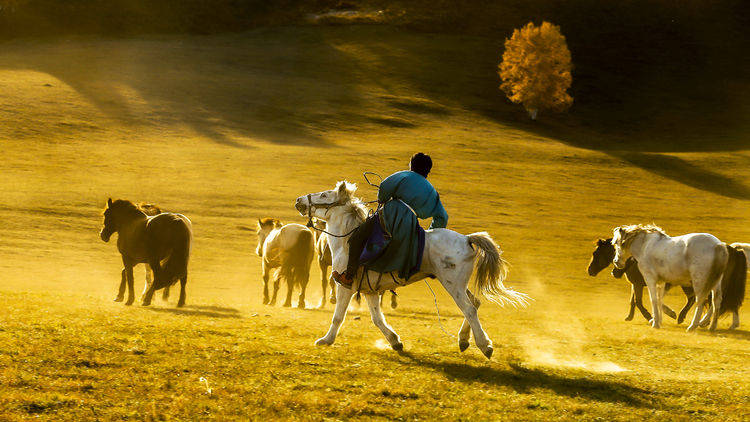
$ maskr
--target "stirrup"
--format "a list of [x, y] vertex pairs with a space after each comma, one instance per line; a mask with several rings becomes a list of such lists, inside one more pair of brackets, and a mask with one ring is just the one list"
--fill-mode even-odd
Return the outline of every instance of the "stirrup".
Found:
[[334, 280], [341, 285], [348, 288], [351, 288], [353, 284], [353, 279], [349, 276], [347, 272], [345, 270], [343, 273], [339, 273], [336, 271], [332, 271], [331, 275]]

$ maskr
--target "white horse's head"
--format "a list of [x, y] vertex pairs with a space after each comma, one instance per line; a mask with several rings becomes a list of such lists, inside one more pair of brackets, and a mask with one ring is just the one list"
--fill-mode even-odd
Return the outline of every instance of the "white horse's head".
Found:
[[296, 199], [295, 207], [301, 215], [315, 218], [326, 221], [330, 218], [330, 212], [332, 208], [339, 206], [348, 204], [352, 202], [353, 195], [357, 188], [355, 184], [344, 181], [339, 181], [334, 189], [305, 195], [301, 196]]
[[613, 237], [611, 242], [615, 249], [615, 255], [613, 260], [613, 264], [620, 269], [625, 269], [627, 259], [631, 256], [631, 254], [628, 246], [623, 246], [623, 242], [624, 236], [626, 232], [623, 227], [616, 227], [613, 232]]
[[270, 218], [266, 218], [262, 219], [258, 219], [257, 228], [258, 243], [256, 247], [256, 254], [262, 257], [263, 245], [267, 237], [273, 230], [281, 227], [282, 223], [278, 219]]

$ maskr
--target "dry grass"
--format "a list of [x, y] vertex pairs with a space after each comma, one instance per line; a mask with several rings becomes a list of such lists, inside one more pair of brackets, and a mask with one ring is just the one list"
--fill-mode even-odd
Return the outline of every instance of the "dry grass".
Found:
[[[720, 139], [709, 152], [685, 152], [672, 143], [668, 153], [641, 153], [603, 139], [584, 149], [474, 111], [478, 101], [467, 87], [493, 85], [484, 71], [463, 60], [484, 47], [477, 38], [414, 35], [385, 28], [284, 28], [229, 36], [9, 43], [0, 54], [0, 141], [2, 145], [0, 200], [0, 410], [7, 419], [259, 419], [263, 418], [326, 419], [363, 418], [400, 419], [689, 419], [747, 419], [749, 394], [748, 331], [688, 334], [671, 322], [658, 333], [641, 320], [625, 322], [629, 286], [606, 275], [589, 278], [584, 270], [594, 241], [622, 223], [655, 222], [673, 234], [706, 230], [729, 242], [747, 241], [748, 152], [725, 149]], [[331, 312], [262, 307], [258, 257], [252, 255], [256, 237], [242, 228], [267, 215], [300, 222], [291, 204], [298, 195], [331, 187], [339, 179], [360, 180], [361, 170], [389, 172], [401, 169], [414, 150], [430, 152], [437, 161], [432, 179], [451, 215], [450, 226], [464, 233], [487, 230], [499, 241], [513, 266], [509, 284], [537, 299], [528, 310], [516, 311], [485, 304], [479, 314], [497, 349], [488, 363], [474, 347], [463, 354], [438, 328], [428, 290], [421, 284], [400, 290], [401, 307], [387, 316], [407, 344], [404, 355], [383, 348], [381, 337], [362, 310], [352, 312], [335, 346], [316, 349], [311, 342], [326, 331]], [[196, 233], [186, 309], [178, 311], [158, 301], [151, 309], [112, 303], [121, 268], [114, 245], [101, 243], [97, 235], [107, 195], [151, 202], [191, 217]], [[462, 318], [441, 290], [437, 295], [448, 331], [456, 332]], [[316, 303], [320, 284], [312, 280], [307, 303]], [[361, 195], [372, 199], [375, 190], [363, 186]], [[681, 299], [674, 293], [667, 301], [676, 306]], [[467, 57], [439, 53], [464, 50]]]

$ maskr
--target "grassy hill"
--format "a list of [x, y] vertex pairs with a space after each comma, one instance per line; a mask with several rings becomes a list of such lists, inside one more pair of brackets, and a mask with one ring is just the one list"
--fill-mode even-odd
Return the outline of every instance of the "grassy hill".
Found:
[[[4, 161], [0, 162], [0, 302], [0, 409], [10, 420], [40, 416], [47, 419], [342, 418], [418, 419], [447, 418], [631, 419], [748, 418], [748, 312], [742, 309], [743, 329], [688, 335], [671, 321], [658, 333], [641, 320], [624, 323], [630, 287], [604, 273], [593, 279], [584, 273], [594, 241], [621, 224], [655, 221], [672, 234], [708, 231], [729, 242], [750, 240], [746, 222], [750, 155], [744, 149], [746, 130], [678, 107], [673, 114], [693, 142], [677, 142], [665, 126], [632, 124], [632, 132], [590, 126], [576, 119], [529, 124], [521, 111], [505, 103], [493, 86], [498, 40], [479, 35], [429, 34], [391, 26], [270, 27], [243, 33], [202, 36], [156, 35], [127, 38], [76, 37], [59, 41], [21, 39], [4, 43], [0, 58], [0, 139]], [[474, 348], [460, 355], [454, 341], [439, 330], [429, 290], [422, 283], [399, 290], [401, 306], [387, 316], [407, 345], [403, 356], [384, 348], [365, 311], [355, 308], [333, 348], [315, 348], [311, 342], [326, 331], [331, 312], [261, 306], [259, 260], [253, 253], [256, 239], [251, 229], [257, 217], [274, 216], [302, 223], [291, 204], [298, 195], [329, 188], [341, 178], [359, 182], [364, 169], [386, 174], [404, 168], [411, 152], [426, 151], [436, 160], [432, 178], [450, 215], [450, 227], [463, 233], [487, 230], [499, 241], [513, 266], [509, 284], [537, 299], [527, 310], [502, 309], [485, 303], [479, 314], [497, 350], [490, 363]], [[112, 303], [121, 268], [115, 246], [98, 240], [102, 209], [108, 196], [150, 202], [191, 217], [196, 231], [186, 309], [173, 310], [174, 300], [147, 308]], [[456, 332], [462, 317], [438, 286], [438, 301], [447, 331]], [[318, 303], [316, 272], [308, 290], [308, 303]], [[675, 292], [666, 299], [674, 308], [683, 302]], [[368, 200], [375, 190], [362, 185], [360, 194]], [[707, 132], [717, 135], [697, 143]]]

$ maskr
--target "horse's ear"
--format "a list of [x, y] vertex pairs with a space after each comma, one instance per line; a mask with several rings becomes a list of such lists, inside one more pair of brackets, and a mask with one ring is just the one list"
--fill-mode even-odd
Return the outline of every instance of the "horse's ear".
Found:
[[599, 240], [598, 238], [597, 244], [598, 246], [602, 246], [607, 243], [605, 239], [600, 238]]
[[113, 203], [111, 198], [112, 197], [108, 198], [108, 207], [111, 207]]
[[347, 189], [346, 182], [341, 182], [339, 183], [338, 192], [342, 194], [345, 193], [346, 193]]

